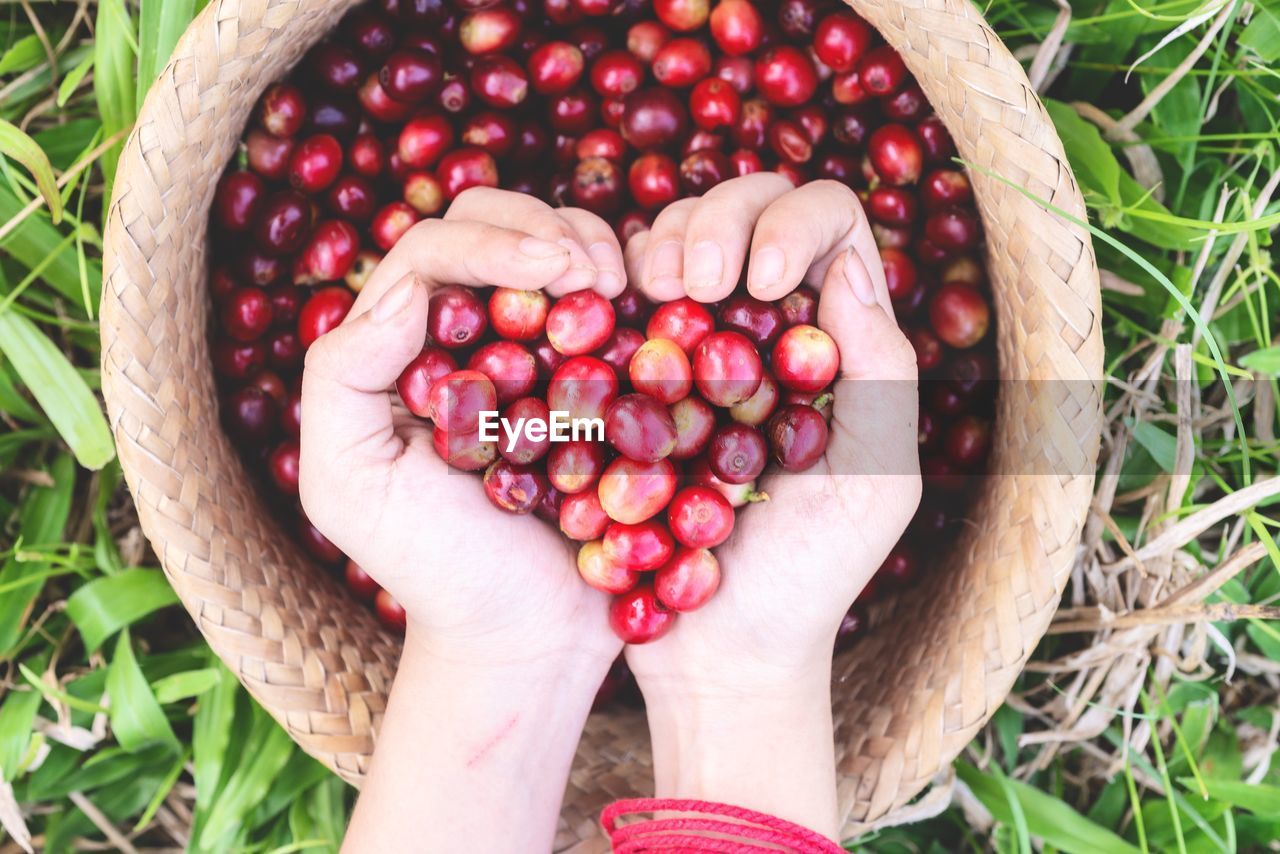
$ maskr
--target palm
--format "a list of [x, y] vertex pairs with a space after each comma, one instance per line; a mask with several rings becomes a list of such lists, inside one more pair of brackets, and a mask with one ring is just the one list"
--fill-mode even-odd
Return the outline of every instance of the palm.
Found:
[[[616, 655], [617, 644], [607, 626], [606, 598], [582, 584], [575, 570], [573, 553], [562, 536], [536, 517], [507, 514], [489, 504], [478, 476], [449, 470], [431, 446], [430, 427], [406, 415], [396, 419], [397, 446], [403, 448], [385, 484], [366, 490], [362, 517], [371, 521], [360, 538], [378, 555], [365, 568], [417, 619], [436, 631], [475, 640], [485, 639], [532, 656], [543, 652], [542, 643], [568, 644]], [[359, 546], [352, 554], [360, 562]], [[547, 632], [548, 625], [564, 631]]]
[[830, 474], [831, 464], [825, 459], [803, 474], [776, 473], [760, 483], [770, 499], [741, 509], [733, 537], [716, 550], [723, 571], [720, 590], [702, 609], [678, 620], [669, 635], [652, 648], [634, 648], [628, 653], [633, 668], [666, 667], [673, 658], [708, 655], [725, 660], [736, 658], [765, 661], [791, 656], [801, 660], [832, 640], [842, 614], [879, 565], [880, 556], [893, 545], [876, 527], [858, 523], [874, 517], [875, 488], [871, 478]]

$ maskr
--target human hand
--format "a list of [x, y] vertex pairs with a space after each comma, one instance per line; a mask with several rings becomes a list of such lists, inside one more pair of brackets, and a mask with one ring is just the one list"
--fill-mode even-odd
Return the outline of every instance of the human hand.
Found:
[[749, 680], [757, 670], [784, 673], [828, 653], [843, 614], [889, 552], [915, 511], [920, 491], [916, 445], [917, 390], [914, 349], [895, 324], [875, 242], [856, 196], [844, 185], [824, 180], [795, 189], [780, 175], [761, 173], [723, 183], [701, 198], [678, 202], [660, 213], [651, 231], [634, 239], [626, 249], [632, 277], [648, 296], [661, 301], [687, 296], [708, 304], [726, 298], [737, 286], [750, 247], [747, 289], [761, 300], [777, 300], [804, 283], [820, 288], [818, 325], [833, 336], [841, 352], [841, 370], [835, 386], [830, 440], [824, 458], [804, 473], [776, 472], [758, 483], [770, 500], [740, 509], [740, 522], [730, 540], [717, 550], [725, 573], [720, 590], [705, 607], [679, 621], [660, 642], [628, 651], [635, 669], [652, 680], [675, 676], [667, 664], [702, 668], [706, 661], [716, 679]]
[[577, 209], [554, 210], [529, 196], [484, 188], [462, 193], [443, 218], [420, 222], [387, 254], [361, 293], [346, 321], [309, 348], [304, 375], [300, 491], [305, 511], [312, 522], [407, 609], [411, 637], [426, 640], [435, 655], [477, 666], [527, 666], [568, 657], [602, 675], [621, 647], [606, 625], [606, 599], [579, 581], [572, 552], [558, 532], [532, 520], [503, 513], [490, 506], [476, 478], [451, 472], [432, 448], [432, 426], [405, 411], [394, 392], [395, 379], [424, 346], [430, 292], [445, 284], [543, 289], [554, 296], [590, 287], [612, 298], [624, 288], [622, 254], [611, 228], [596, 216]]
[[502, 513], [487, 501], [478, 479], [451, 472], [433, 449], [431, 426], [407, 413], [394, 391], [395, 380], [424, 347], [430, 292], [445, 284], [543, 289], [554, 296], [590, 287], [611, 298], [624, 288], [622, 254], [610, 226], [584, 210], [554, 210], [527, 195], [478, 188], [459, 195], [445, 217], [417, 224], [380, 263], [343, 324], [318, 340], [308, 351], [303, 381], [300, 490], [303, 507], [313, 523], [406, 607], [408, 622], [404, 651], [377, 737], [377, 747], [343, 850], [448, 850], [462, 838], [476, 850], [549, 849], [570, 764], [593, 697], [621, 645], [607, 626], [605, 597], [579, 581], [573, 553], [559, 533], [537, 521]]
[[627, 648], [627, 659], [645, 695], [653, 732], [659, 793], [704, 796], [771, 811], [831, 834], [834, 826], [834, 786], [829, 693], [832, 647], [842, 617], [902, 534], [918, 503], [921, 490], [916, 443], [917, 379], [914, 349], [896, 326], [875, 242], [856, 196], [842, 184], [823, 180], [795, 189], [781, 176], [762, 173], [724, 182], [699, 199], [680, 201], [659, 214], [651, 232], [631, 240], [626, 253], [632, 281], [655, 301], [687, 297], [710, 303], [727, 297], [738, 284], [746, 259], [747, 290], [762, 300], [777, 300], [804, 283], [821, 288], [817, 324], [834, 338], [842, 353], [826, 455], [805, 473], [774, 473], [757, 485], [770, 499], [743, 509], [732, 537], [716, 550], [723, 570], [722, 587], [706, 606], [679, 619], [669, 633], [651, 644]]

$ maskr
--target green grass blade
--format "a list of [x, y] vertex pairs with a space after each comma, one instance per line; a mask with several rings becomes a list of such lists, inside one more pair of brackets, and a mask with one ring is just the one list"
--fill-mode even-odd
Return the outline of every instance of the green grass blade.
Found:
[[176, 758], [168, 773], [143, 812], [133, 826], [133, 832], [139, 832], [148, 826], [171, 791], [176, 784], [190, 755], [189, 748]]
[[1006, 824], [1014, 824], [1015, 818], [1006, 796], [1010, 791], [1022, 807], [1028, 834], [1069, 854], [1096, 854], [1100, 852], [1114, 852], [1118, 854], [1137, 854], [1138, 849], [1111, 831], [1089, 820], [1060, 800], [1026, 784], [1010, 779], [1003, 785], [992, 775], [985, 774], [967, 763], [957, 762], [955, 766], [956, 773], [997, 820]]
[[18, 668], [25, 680], [52, 704], [62, 704], [72, 709], [95, 715], [109, 711], [104, 707], [97, 703], [89, 701], [73, 695], [48, 683], [37, 673], [24, 663], [19, 663]]
[[59, 85], [56, 104], [60, 108], [64, 107], [78, 88], [84, 77], [93, 68], [94, 54], [88, 54], [71, 71], [66, 74]]
[[217, 669], [210, 667], [176, 673], [153, 682], [152, 687], [158, 701], [164, 704], [171, 703], [199, 696], [214, 688], [220, 680], [220, 675]]
[[35, 718], [43, 697], [35, 690], [9, 691], [0, 709], [0, 781], [11, 782], [16, 778], [32, 737]]
[[1240, 366], [1249, 370], [1273, 376], [1280, 377], [1280, 345], [1259, 349], [1245, 355], [1239, 359]]
[[46, 55], [42, 44], [38, 36], [32, 33], [14, 42], [0, 57], [0, 75], [26, 71], [34, 67], [44, 60]]
[[296, 749], [288, 734], [260, 708], [255, 707], [253, 730], [246, 745], [245, 754], [253, 756], [255, 761], [238, 765], [214, 804], [198, 842], [201, 848], [209, 850], [225, 850], [242, 825], [242, 819], [269, 791], [274, 780]]
[[139, 47], [136, 102], [140, 105], [153, 82], [168, 60], [174, 47], [197, 11], [198, 5], [197, 0], [142, 0], [140, 6], [139, 29]]
[[[1264, 818], [1280, 818], [1280, 786], [1272, 784], [1258, 783], [1247, 783], [1229, 780], [1216, 780], [1210, 777], [1203, 780], [1211, 798], [1222, 801], [1240, 809], [1246, 810]], [[1179, 782], [1189, 789], [1199, 787], [1195, 778], [1179, 778]]]
[[[75, 250], [67, 246], [59, 249], [66, 236], [40, 215], [29, 216], [0, 241], [0, 250], [29, 270], [47, 262], [41, 278], [76, 306], [83, 302], [80, 267]], [[0, 182], [0, 223], [7, 223], [19, 215], [25, 204], [6, 186]], [[102, 268], [100, 259], [95, 258], [87, 262], [86, 268], [91, 302], [96, 305], [100, 297], [102, 282]]]
[[1145, 829], [1145, 825], [1142, 815], [1142, 803], [1138, 793], [1129, 758], [1126, 752], [1124, 766], [1124, 775], [1140, 849], [1143, 854], [1148, 854], [1149, 850]]
[[210, 653], [211, 666], [219, 673], [217, 684], [202, 697], [195, 713], [192, 732], [192, 753], [193, 777], [197, 791], [203, 793], [196, 805], [193, 837], [199, 832], [208, 812], [212, 809], [218, 795], [225, 765], [228, 759], [227, 750], [235, 717], [236, 700], [240, 689], [233, 675]]
[[[1153, 729], [1150, 741], [1156, 755], [1156, 765], [1166, 794], [1171, 821], [1180, 854], [1187, 854], [1186, 842], [1182, 829], [1178, 806], [1174, 796], [1175, 792], [1170, 777], [1161, 742], [1158, 734]], [[1140, 697], [1144, 712], [1148, 715], [1152, 714], [1149, 700], [1144, 690]]]
[[[137, 104], [136, 97], [137, 93], [135, 60], [136, 42], [132, 29], [132, 22], [122, 0], [99, 0], [95, 26], [96, 35], [94, 59], [94, 91], [106, 138], [131, 126], [136, 118]], [[116, 164], [123, 141], [103, 157], [101, 165], [106, 182], [108, 198], [114, 180]]]
[[1249, 25], [1239, 34], [1238, 43], [1253, 50], [1264, 62], [1273, 63], [1280, 59], [1280, 3], [1261, 0], [1254, 3], [1254, 13]]
[[84, 380], [54, 343], [30, 320], [11, 311], [0, 315], [0, 348], [83, 467], [92, 470], [100, 469], [114, 457], [114, 445], [110, 431], [97, 399]]
[[0, 119], [0, 154], [21, 164], [30, 172], [35, 181], [40, 194], [48, 205], [52, 221], [56, 225], [61, 221], [63, 209], [62, 199], [58, 189], [52, 166], [47, 156], [37, 143], [27, 134], [10, 122]]
[[140, 620], [155, 611], [178, 603], [178, 598], [160, 570], [133, 568], [115, 575], [102, 577], [80, 587], [67, 599], [66, 612], [80, 632], [86, 651], [93, 652], [112, 634]]
[[113, 733], [120, 745], [131, 753], [156, 744], [166, 744], [179, 751], [178, 741], [138, 664], [133, 652], [129, 633], [126, 628], [119, 636], [107, 674], [106, 683], [107, 694], [110, 700], [110, 717]]

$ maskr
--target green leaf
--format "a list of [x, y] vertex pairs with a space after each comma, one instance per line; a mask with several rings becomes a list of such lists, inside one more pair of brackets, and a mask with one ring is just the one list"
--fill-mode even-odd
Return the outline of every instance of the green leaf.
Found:
[[271, 791], [255, 806], [249, 820], [252, 825], [259, 826], [272, 820], [292, 804], [300, 800], [307, 790], [323, 781], [336, 779], [332, 773], [317, 761], [299, 749], [293, 755], [272, 785]]
[[177, 739], [138, 664], [132, 649], [128, 629], [120, 633], [108, 672], [106, 686], [110, 704], [110, 719], [113, 732], [120, 745], [129, 751], [134, 752], [155, 744], [169, 745], [176, 751], [179, 747]]
[[[1219, 780], [1210, 778], [1204, 780], [1211, 798], [1225, 802], [1234, 807], [1250, 811], [1261, 817], [1280, 818], [1280, 786], [1257, 783], [1247, 783], [1230, 780]], [[1197, 782], [1191, 778], [1180, 778], [1178, 782], [1194, 792], [1198, 789]]]
[[87, 652], [94, 652], [109, 636], [155, 611], [178, 603], [178, 597], [160, 570], [133, 568], [115, 575], [101, 577], [77, 589], [67, 600], [66, 611], [79, 630]]
[[34, 67], [47, 57], [43, 46], [38, 36], [32, 33], [16, 41], [0, 58], [0, 75], [26, 71]]
[[[0, 241], [0, 249], [29, 270], [46, 263], [42, 278], [75, 305], [83, 304], [79, 262], [74, 246], [64, 246], [65, 235], [51, 225], [46, 218], [38, 214], [29, 216]], [[0, 222], [7, 222], [17, 217], [25, 205], [4, 184], [0, 182]], [[94, 306], [99, 302], [102, 284], [102, 262], [96, 258], [87, 260], [90, 298]]]
[[0, 411], [15, 419], [29, 423], [44, 424], [44, 419], [39, 410], [30, 404], [25, 396], [19, 390], [14, 380], [14, 376], [8, 361], [0, 353]]
[[94, 118], [82, 118], [67, 121], [44, 129], [34, 134], [33, 138], [48, 156], [55, 169], [65, 170], [73, 166], [78, 159], [94, 145], [101, 130], [101, 122]]
[[79, 86], [84, 77], [93, 66], [94, 58], [92, 53], [83, 58], [79, 64], [66, 74], [59, 86], [56, 105], [60, 108], [64, 107]]
[[1166, 473], [1172, 473], [1176, 463], [1176, 437], [1170, 434], [1152, 422], [1143, 421], [1132, 428], [1134, 438], [1142, 448], [1146, 449], [1158, 466]]
[[0, 709], [0, 781], [11, 782], [15, 779], [26, 754], [33, 732], [35, 717], [43, 698], [36, 690], [11, 690]]
[[170, 675], [151, 683], [158, 702], [165, 704], [200, 696], [216, 686], [219, 682], [219, 671], [214, 668], [203, 668]]
[[95, 565], [109, 575], [119, 574], [125, 570], [108, 515], [109, 506], [117, 492], [117, 487], [124, 476], [121, 469], [118, 459], [103, 469], [99, 474], [97, 484], [97, 498], [93, 506], [92, 519], [94, 529], [93, 554]]
[[236, 701], [240, 690], [239, 683], [210, 651], [210, 665], [219, 674], [216, 683], [201, 699], [194, 717], [192, 733], [192, 747], [193, 779], [199, 796], [196, 806], [196, 816], [193, 835], [197, 832], [215, 802], [227, 758], [227, 750], [235, 718]]
[[[83, 761], [79, 761], [80, 751], [74, 751], [73, 762], [67, 763], [74, 767], [53, 775], [45, 776], [46, 767], [66, 762], [62, 755], [62, 748], [55, 747], [49, 758], [33, 776], [33, 784], [28, 794], [32, 800], [47, 801], [64, 797], [72, 791], [87, 791], [111, 785], [137, 773], [140, 768], [155, 763], [170, 760], [172, 753], [159, 745], [134, 753], [113, 745], [99, 750]], [[56, 758], [62, 762], [51, 762]]]
[[138, 833], [150, 825], [155, 815], [176, 784], [189, 758], [189, 750], [175, 757], [169, 772], [155, 792], [143, 813], [134, 824], [133, 831]]
[[[95, 25], [94, 90], [106, 138], [131, 127], [137, 116], [134, 45], [136, 45], [131, 21], [123, 0], [99, 0]], [[102, 157], [101, 166], [106, 179], [108, 198], [115, 177], [116, 163], [123, 145], [122, 140]]]
[[1245, 630], [1249, 638], [1266, 657], [1273, 661], [1280, 661], [1280, 621], [1273, 625], [1265, 621], [1250, 621]]
[[1264, 62], [1273, 63], [1280, 59], [1280, 3], [1275, 0], [1255, 0], [1252, 19], [1238, 37], [1238, 43], [1253, 50]]
[[954, 766], [958, 776], [1000, 823], [1011, 824], [1015, 821], [1008, 797], [1016, 798], [1025, 819], [1027, 831], [1033, 836], [1069, 854], [1096, 854], [1100, 852], [1115, 852], [1119, 854], [1137, 854], [1138, 850], [1116, 834], [1090, 821], [1060, 800], [1019, 781], [1006, 779], [1003, 783], [959, 760]]
[[76, 696], [46, 680], [39, 674], [31, 670], [27, 664], [19, 662], [18, 669], [25, 680], [52, 704], [64, 704], [74, 710], [93, 714], [106, 713], [107, 709], [95, 702]]
[[46, 154], [32, 138], [18, 127], [0, 118], [0, 154], [21, 164], [32, 174], [40, 194], [46, 200], [53, 224], [57, 225], [61, 221], [63, 209], [62, 201], [50, 161]]
[[[1078, 54], [1080, 64], [1072, 63], [1069, 67], [1071, 91], [1075, 97], [1091, 100], [1117, 75], [1116, 67], [1123, 67], [1126, 56], [1131, 53], [1138, 37], [1143, 31], [1146, 21], [1141, 15], [1134, 14], [1131, 7], [1132, 0], [1109, 0], [1102, 12], [1112, 17], [1105, 26], [1096, 25], [1076, 28], [1081, 32], [1093, 31], [1101, 37], [1084, 44]], [[1098, 65], [1109, 66], [1106, 70], [1093, 67]]]
[[[1169, 137], [1193, 137], [1201, 132], [1201, 95], [1199, 77], [1190, 74], [1184, 76], [1169, 90], [1160, 99], [1152, 111], [1151, 118]], [[1177, 41], [1166, 46], [1161, 54], [1168, 65], [1173, 66], [1185, 59], [1194, 47], [1187, 41]], [[1163, 76], [1141, 75], [1144, 94], [1148, 94], [1163, 80]], [[1182, 143], [1184, 148], [1195, 143]]]
[[40, 487], [32, 490], [23, 506], [21, 533], [25, 542], [32, 544], [51, 544], [61, 541], [69, 518], [76, 478], [74, 463], [68, 455], [60, 454], [48, 469], [54, 485], [47, 487]]
[[[163, 785], [171, 764], [167, 756], [163, 761], [141, 765], [131, 774], [112, 786], [101, 788], [92, 794], [91, 801], [107, 818], [111, 823], [122, 824], [145, 808], [159, 787]], [[58, 825], [58, 833], [49, 833], [44, 848], [50, 854], [62, 851], [73, 851], [81, 848], [73, 838], [98, 833], [97, 826], [77, 809], [68, 805], [63, 824]]]
[[137, 103], [141, 104], [147, 92], [171, 54], [173, 49], [197, 11], [197, 0], [142, 0], [140, 7], [139, 36], [139, 51], [137, 77]]
[[[68, 520], [76, 479], [75, 462], [69, 454], [59, 454], [49, 470], [54, 485], [31, 488], [22, 506], [22, 517], [19, 530], [24, 541], [33, 544], [50, 544], [60, 540]], [[32, 603], [42, 587], [48, 565], [39, 561], [23, 562], [10, 558], [0, 569], [0, 588], [7, 590], [0, 598], [0, 652], [8, 652], [19, 640]]]
[[1069, 105], [1050, 99], [1044, 99], [1045, 106], [1059, 134], [1074, 172], [1085, 190], [1092, 190], [1103, 204], [1116, 207], [1121, 206], [1121, 199], [1119, 182], [1122, 169], [1109, 144], [1104, 140], [1096, 127], [1083, 119]]
[[254, 757], [252, 762], [243, 762], [237, 766], [218, 796], [199, 838], [200, 848], [224, 851], [234, 847], [231, 843], [242, 828], [242, 820], [270, 790], [272, 783], [296, 749], [288, 734], [260, 709], [255, 709], [254, 721], [242, 755]]
[[1240, 366], [1248, 370], [1268, 375], [1280, 377], [1280, 345], [1270, 347], [1253, 351], [1240, 358], [1239, 362]]
[[0, 313], [0, 349], [8, 358], [21, 378], [83, 467], [93, 470], [101, 469], [115, 454], [111, 433], [97, 399], [60, 350], [28, 319], [11, 311]]

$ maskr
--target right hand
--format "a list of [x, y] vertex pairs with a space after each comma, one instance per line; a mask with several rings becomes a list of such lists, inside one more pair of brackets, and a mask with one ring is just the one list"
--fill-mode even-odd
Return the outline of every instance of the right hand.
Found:
[[897, 542], [915, 510], [921, 493], [916, 431], [918, 400], [915, 350], [896, 325], [875, 241], [859, 200], [849, 188], [832, 181], [816, 181], [797, 188], [774, 173], [760, 173], [724, 182], [700, 198], [677, 202], [658, 215], [651, 232], [635, 238], [626, 248], [633, 281], [654, 300], [684, 297], [711, 304], [732, 294], [745, 270], [748, 291], [761, 300], [776, 301], [804, 283], [820, 289], [817, 324], [833, 337], [842, 354], [825, 457], [804, 473], [774, 472], [757, 484], [771, 499], [742, 509], [732, 538], [716, 550], [724, 573], [720, 589], [707, 605], [678, 619], [669, 634], [651, 644], [627, 649], [628, 660], [646, 694], [658, 690], [740, 691], [788, 684], [802, 673], [829, 678], [832, 645], [843, 615]]

